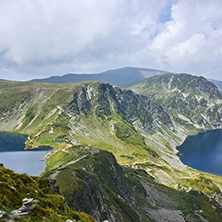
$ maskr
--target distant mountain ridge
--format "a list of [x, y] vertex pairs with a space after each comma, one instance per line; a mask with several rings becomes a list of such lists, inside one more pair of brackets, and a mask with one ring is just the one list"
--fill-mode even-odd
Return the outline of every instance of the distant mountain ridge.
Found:
[[[110, 70], [99, 73], [91, 74], [77, 74], [69, 73], [62, 76], [52, 76], [48, 78], [38, 79], [34, 79], [30, 82], [51, 83], [55, 84], [68, 83], [76, 82], [95, 81], [99, 81], [106, 82], [112, 85], [120, 87], [127, 87], [131, 84], [138, 82], [156, 75], [163, 74], [168, 74], [173, 72], [171, 72], [166, 71], [146, 68], [125, 67], [123, 68]], [[211, 79], [206, 79], [209, 81], [215, 84], [218, 88], [221, 94], [222, 94], [222, 81]]]
[[123, 68], [111, 70], [110, 70], [96, 74], [66, 74], [62, 76], [53, 76], [48, 78], [40, 79], [35, 79], [31, 80], [31, 82], [52, 83], [56, 84], [63, 83], [79, 82], [90, 81], [99, 81], [106, 82], [112, 85], [118, 86], [122, 86], [126, 85], [143, 80], [146, 78], [156, 75], [166, 73], [170, 73], [165, 71], [152, 69], [142, 68], [127, 67]]
[[215, 84], [219, 90], [222, 95], [222, 81], [211, 79], [209, 79], [207, 80]]

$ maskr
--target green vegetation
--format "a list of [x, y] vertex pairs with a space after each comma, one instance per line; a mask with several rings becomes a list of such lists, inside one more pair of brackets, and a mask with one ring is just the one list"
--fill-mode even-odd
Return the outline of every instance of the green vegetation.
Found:
[[185, 179], [181, 180], [181, 183], [187, 187], [191, 187], [196, 190], [198, 190], [208, 195], [211, 195], [216, 193], [220, 193], [220, 190], [211, 179], [207, 178], [202, 175], [198, 176], [200, 177]]
[[3, 221], [8, 221], [11, 211], [15, 210], [20, 208], [22, 204], [22, 199], [27, 198], [33, 198], [37, 201], [35, 203], [36, 207], [27, 215], [21, 216], [18, 218], [16, 218], [16, 221], [22, 221], [26, 222], [31, 221], [64, 221], [64, 222], [68, 219], [75, 219], [80, 222], [91, 222], [96, 221], [91, 217], [84, 213], [79, 213], [69, 209], [66, 204], [64, 197], [54, 192], [50, 187], [49, 181], [45, 178], [31, 177], [25, 174], [16, 174], [12, 171], [0, 166], [0, 210], [6, 211], [6, 216], [0, 220]]
[[[109, 218], [113, 208], [115, 208], [115, 212], [121, 215], [123, 221], [138, 221], [137, 216], [138, 212], [144, 221], [150, 221], [152, 217], [148, 219], [146, 210], [153, 210], [157, 212], [161, 209], [168, 211], [175, 210], [180, 211], [183, 216], [188, 221], [198, 221], [201, 219], [194, 213], [199, 207], [204, 210], [206, 205], [208, 208], [205, 213], [201, 215], [205, 218], [218, 220], [222, 216], [220, 212], [222, 209], [218, 203], [210, 199], [203, 193], [196, 198], [193, 192], [185, 192], [184, 189], [179, 190], [165, 186], [155, 182], [156, 181], [142, 169], [151, 168], [164, 171], [169, 174], [182, 174], [182, 171], [172, 171], [171, 167], [163, 166], [159, 166], [155, 164], [147, 162], [134, 165], [138, 168], [142, 168], [136, 170], [130, 167], [120, 167], [117, 163], [113, 155], [109, 152], [96, 150], [90, 147], [76, 146], [65, 149], [66, 153], [73, 157], [73, 163], [67, 159], [68, 165], [64, 164], [58, 168], [55, 160], [54, 167], [51, 161], [53, 171], [48, 171], [44, 176], [46, 177], [54, 172], [56, 181], [55, 186], [59, 186], [61, 194], [64, 196], [69, 206], [74, 209], [97, 215], [99, 210], [101, 216], [99, 220], [104, 220]], [[199, 188], [194, 186], [197, 183], [201, 185], [206, 184], [207, 189], [217, 193], [219, 190], [211, 180], [204, 176], [200, 176], [191, 180], [182, 179], [180, 185], [188, 187], [193, 185], [194, 190]], [[217, 212], [214, 218], [214, 210], [211, 205], [216, 206]], [[195, 198], [197, 209], [193, 204]], [[136, 202], [136, 206], [131, 204]], [[57, 154], [54, 154], [57, 160]], [[53, 155], [51, 158], [54, 159]]]
[[48, 159], [45, 171], [46, 171], [50, 170], [54, 168], [58, 168], [64, 164], [67, 163], [72, 160], [72, 156], [69, 155], [69, 154], [62, 151], [60, 151], [56, 152], [53, 156], [53, 157]]
[[2, 114], [5, 112], [6, 112], [14, 107], [18, 106], [23, 103], [30, 100], [31, 95], [32, 97], [32, 93], [31, 91], [27, 92], [24, 88], [20, 87], [22, 85], [19, 83], [14, 82], [13, 87], [12, 89], [12, 83], [7, 81], [0, 81], [0, 114]]
[[[199, 214], [200, 211], [200, 215], [206, 219], [206, 220], [211, 221], [220, 222], [221, 220], [222, 214], [222, 210], [221, 208], [216, 206], [217, 204], [216, 200], [210, 199], [201, 192], [195, 191], [191, 191], [186, 195], [189, 197], [193, 198], [195, 201], [196, 210]], [[203, 204], [204, 203], [206, 204]]]
[[129, 143], [135, 145], [139, 145], [143, 147], [145, 147], [146, 146], [144, 142], [144, 138], [137, 133], [130, 124], [126, 123], [128, 124], [122, 125], [124, 124], [116, 124], [115, 126], [116, 132], [116, 136], [120, 139], [127, 143]]

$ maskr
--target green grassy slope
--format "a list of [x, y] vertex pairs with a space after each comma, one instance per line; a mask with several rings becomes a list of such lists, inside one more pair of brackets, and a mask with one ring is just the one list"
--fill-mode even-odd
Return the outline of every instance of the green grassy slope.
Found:
[[8, 221], [13, 214], [11, 212], [18, 209], [22, 206], [22, 200], [25, 198], [34, 198], [35, 202], [35, 208], [27, 215], [16, 217], [16, 221], [22, 221], [26, 222], [31, 221], [64, 221], [64, 222], [68, 219], [75, 220], [81, 222], [91, 222], [96, 221], [91, 217], [84, 213], [79, 213], [69, 209], [66, 204], [65, 200], [63, 196], [59, 195], [50, 188], [50, 184], [48, 179], [35, 177], [31, 177], [25, 174], [16, 174], [12, 171], [1, 166], [0, 167], [0, 210], [5, 212], [4, 217], [0, 218], [0, 221]]
[[[73, 146], [51, 156], [49, 159], [47, 169], [44, 175], [54, 181], [54, 186], [59, 188], [60, 193], [64, 196], [67, 202], [70, 207], [79, 211], [83, 211], [91, 215], [99, 221], [117, 221], [161, 221], [165, 220], [172, 221], [200, 221], [200, 216], [210, 221], [220, 221], [222, 217], [222, 207], [214, 200], [207, 197], [203, 192], [199, 193], [195, 190], [188, 192], [182, 188], [178, 190], [174, 188], [165, 186], [158, 183], [143, 170], [135, 169], [128, 167], [122, 167], [118, 165], [113, 155], [106, 151], [102, 151], [91, 147]], [[200, 186], [207, 185], [211, 190], [215, 189], [215, 192], [218, 192], [217, 188], [213, 182], [202, 176], [196, 182]], [[58, 165], [55, 160], [63, 155], [64, 162]], [[196, 181], [189, 180], [186, 182], [189, 186]], [[199, 187], [194, 187], [197, 191]], [[215, 211], [212, 206], [214, 204]], [[198, 212], [201, 212], [199, 217]]]
[[[2, 91], [0, 95], [1, 104], [2, 108], [0, 114], [1, 121], [0, 130], [27, 134], [29, 137], [25, 148], [34, 148], [40, 146], [50, 146], [57, 149], [74, 144], [90, 144], [95, 147], [103, 149], [104, 147], [115, 154], [119, 160], [124, 163], [143, 160], [147, 157], [152, 159], [151, 148], [144, 142], [144, 137], [138, 134], [139, 130], [149, 133], [157, 128], [157, 122], [163, 115], [168, 116], [162, 109], [157, 116], [152, 116], [149, 110], [148, 100], [135, 95], [130, 91], [122, 91], [122, 90], [103, 83], [89, 83], [60, 85], [8, 82], [0, 82]], [[167, 117], [165, 123], [166, 126], [171, 125], [170, 117]], [[9, 94], [14, 100], [7, 99], [4, 103], [4, 99]]]

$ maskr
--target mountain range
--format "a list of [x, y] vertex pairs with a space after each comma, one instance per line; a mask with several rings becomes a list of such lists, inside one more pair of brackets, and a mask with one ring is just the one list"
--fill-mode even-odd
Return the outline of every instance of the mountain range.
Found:
[[53, 76], [48, 78], [40, 79], [34, 79], [30, 81], [34, 82], [51, 83], [57, 84], [62, 83], [80, 82], [89, 81], [99, 81], [106, 82], [112, 85], [117, 86], [122, 86], [136, 82], [143, 80], [154, 75], [165, 73], [167, 73], [167, 72], [159, 70], [143, 68], [128, 67], [124, 67], [126, 68], [123, 68], [112, 70], [107, 71], [96, 74], [66, 74], [62, 76]]
[[[153, 69], [143, 68], [127, 67], [111, 70], [95, 74], [71, 74], [73, 73], [66, 74], [62, 76], [52, 76], [48, 78], [39, 79], [35, 79], [31, 80], [32, 82], [51, 83], [58, 84], [75, 82], [94, 81], [99, 81], [106, 82], [112, 85], [120, 87], [124, 87], [130, 84], [144, 80], [147, 78], [157, 75], [162, 74], [173, 73], [166, 71]], [[211, 79], [207, 80], [215, 84], [218, 88], [221, 93], [222, 91], [222, 81]]]
[[[142, 69], [149, 78], [138, 80], [142, 73], [141, 69], [126, 68], [121, 70], [127, 74], [126, 70], [131, 70], [128, 80], [126, 76], [121, 80], [116, 79], [120, 74], [112, 75], [117, 84], [128, 85], [123, 89], [104, 82], [93, 81], [59, 84], [40, 83], [35, 81], [27, 82], [0, 81], [0, 130], [29, 135], [26, 144], [26, 149], [36, 149], [43, 146], [48, 146], [53, 148], [46, 157], [46, 168], [41, 177], [49, 180], [54, 191], [63, 196], [70, 209], [77, 211], [82, 211], [92, 216], [98, 221], [205, 221], [221, 221], [222, 215], [222, 191], [222, 177], [198, 171], [183, 164], [177, 155], [177, 146], [181, 145], [187, 136], [222, 127], [222, 97], [216, 85], [202, 77], [185, 74], [174, 74]], [[134, 72], [136, 81], [131, 80]], [[11, 186], [10, 180], [4, 180]], [[1, 202], [0, 207], [5, 206]], [[118, 71], [109, 71], [114, 73]]]

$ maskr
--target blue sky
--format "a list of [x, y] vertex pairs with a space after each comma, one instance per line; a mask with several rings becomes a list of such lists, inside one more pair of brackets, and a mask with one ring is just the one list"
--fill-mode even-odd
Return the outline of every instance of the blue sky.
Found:
[[66, 73], [96, 73], [111, 69], [119, 68], [128, 66], [158, 69], [174, 72], [200, 75], [210, 78], [222, 80], [222, 25], [221, 0], [111, 0], [107, 1], [101, 0], [86, 0], [82, 1], [64, 0], [39, 0], [35, 1], [23, 0], [0, 0], [0, 79], [27, 80], [35, 78], [42, 78], [54, 75], [62, 75]]

